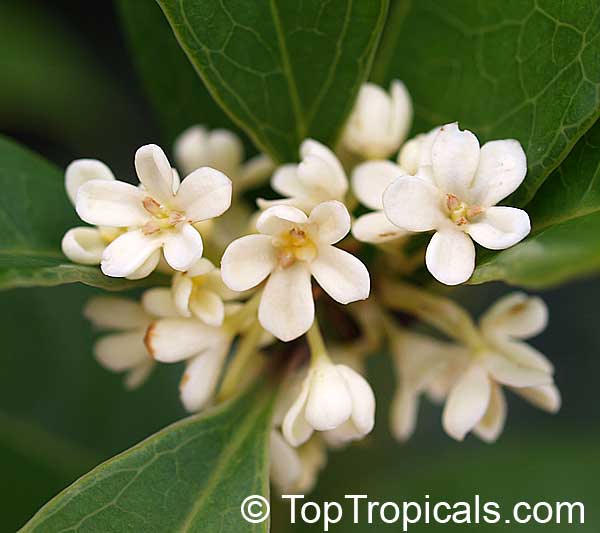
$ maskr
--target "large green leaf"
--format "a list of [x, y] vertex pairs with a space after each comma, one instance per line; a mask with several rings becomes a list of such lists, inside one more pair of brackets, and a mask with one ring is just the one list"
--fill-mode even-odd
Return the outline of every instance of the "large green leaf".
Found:
[[194, 124], [204, 124], [212, 128], [221, 126], [235, 131], [236, 127], [215, 102], [199, 78], [190, 62], [178, 44], [169, 25], [160, 8], [156, 3], [146, 0], [117, 0], [117, 6], [133, 58], [152, 104], [169, 144], [186, 128]]
[[233, 403], [226, 404], [205, 415], [194, 416], [174, 424], [94, 469], [53, 499], [35, 515], [21, 531], [51, 532], [68, 529], [95, 531], [236, 531], [268, 531], [268, 523], [254, 524], [245, 522], [240, 513], [240, 504], [247, 496], [256, 494], [268, 496], [268, 441], [273, 398], [272, 389], [253, 390]]
[[597, 183], [600, 178], [600, 121], [586, 133], [559, 168], [555, 170], [540, 189], [534, 199], [526, 208], [532, 219], [533, 235], [514, 247], [494, 254], [486, 254], [478, 266], [470, 282], [475, 284], [496, 280], [532, 287], [544, 287], [600, 270], [600, 188]]
[[360, 85], [367, 76], [387, 10], [387, 0], [355, 1], [351, 0], [288, 2], [280, 0], [260, 0], [251, 2], [239, 0], [158, 0], [168, 18], [179, 41], [216, 100], [248, 133], [260, 148], [279, 161], [296, 160], [299, 143], [308, 136], [330, 144], [334, 142], [352, 105]]
[[38, 285], [46, 286], [77, 282], [114, 290], [135, 287], [134, 281], [105, 277], [98, 268], [72, 264], [60, 252], [60, 240], [68, 228], [81, 224], [68, 200], [64, 187], [63, 175], [56, 167], [30, 151], [7, 139], [0, 136], [0, 187], [3, 191], [0, 199], [0, 289]]
[[404, 80], [414, 99], [417, 131], [423, 131], [436, 125], [454, 121], [476, 133], [482, 141], [505, 138], [516, 138], [523, 144], [528, 157], [529, 172], [525, 182], [509, 201], [510, 205], [523, 206], [529, 201], [549, 174], [565, 157], [579, 138], [594, 122], [600, 113], [600, 4], [595, 0], [507, 0], [500, 2], [492, 0], [421, 0], [398, 2], [389, 20], [373, 73], [374, 81], [387, 82], [396, 77]]

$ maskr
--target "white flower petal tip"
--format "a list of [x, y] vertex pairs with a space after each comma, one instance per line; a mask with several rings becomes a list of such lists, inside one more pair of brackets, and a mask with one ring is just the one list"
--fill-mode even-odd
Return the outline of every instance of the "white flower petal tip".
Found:
[[199, 355], [190, 360], [182, 377], [179, 387], [181, 400], [185, 408], [189, 412], [197, 412], [206, 407], [212, 399], [221, 373], [224, 361], [224, 354], [215, 351], [213, 352]]
[[62, 250], [65, 256], [75, 263], [87, 265], [96, 265], [100, 264], [102, 254], [106, 246], [106, 243], [98, 229], [93, 227], [77, 227], [67, 231], [62, 240], [61, 245]]
[[345, 127], [342, 137], [342, 143], [347, 150], [367, 159], [385, 159], [398, 149], [406, 137], [412, 122], [412, 104], [410, 96], [404, 84], [395, 79], [391, 84], [389, 94], [380, 87], [371, 83], [366, 83], [361, 87], [356, 102]]
[[114, 181], [115, 177], [109, 167], [99, 160], [91, 159], [78, 159], [69, 164], [65, 173], [65, 187], [69, 198], [72, 204], [75, 205], [79, 188], [85, 183], [92, 180], [101, 180]]
[[355, 220], [352, 226], [352, 235], [359, 241], [377, 244], [399, 239], [409, 236], [409, 232], [401, 229], [389, 222], [383, 211], [375, 211], [361, 216]]
[[319, 362], [310, 371], [304, 381], [299, 395], [285, 416], [283, 423], [283, 433], [287, 441], [293, 446], [298, 446], [307, 440], [314, 431], [336, 432], [332, 435], [335, 441], [342, 442], [362, 438], [371, 431], [374, 425], [375, 400], [371, 387], [361, 375], [345, 365], [337, 365], [327, 362]]
[[372, 210], [379, 210], [383, 209], [383, 202], [382, 198], [385, 190], [395, 179], [406, 174], [405, 170], [391, 161], [383, 160], [378, 161], [367, 161], [355, 167], [352, 174], [352, 189], [359, 202]]
[[[399, 177], [388, 186], [383, 196], [384, 213], [393, 224], [407, 231], [437, 231], [429, 246], [426, 264], [432, 275], [442, 283], [454, 285], [467, 281], [473, 272], [474, 247], [465, 241], [472, 239], [484, 247], [495, 250], [505, 249], [519, 242], [529, 234], [531, 227], [528, 214], [520, 209], [494, 205], [518, 188], [526, 175], [526, 158], [520, 144], [515, 140], [492, 141], [480, 148], [477, 138], [467, 130], [462, 131], [455, 123], [445, 125], [414, 141], [399, 158], [405, 174]], [[458, 238], [461, 233], [468, 237]]]

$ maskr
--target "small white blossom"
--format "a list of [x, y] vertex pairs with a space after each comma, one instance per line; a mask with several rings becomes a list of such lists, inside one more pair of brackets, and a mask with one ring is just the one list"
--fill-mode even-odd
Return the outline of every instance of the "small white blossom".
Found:
[[144, 339], [148, 326], [158, 317], [171, 315], [175, 313], [168, 289], [152, 289], [144, 293], [141, 304], [124, 298], [116, 297], [93, 297], [84, 308], [84, 315], [96, 327], [102, 330], [113, 332], [100, 338], [94, 345], [94, 354], [98, 362], [106, 368], [114, 372], [126, 372], [125, 384], [128, 389], [133, 389], [141, 385], [147, 378], [154, 367], [154, 361], [145, 346]]
[[186, 317], [194, 316], [211, 326], [220, 326], [223, 322], [225, 314], [225, 306], [224, 301], [235, 299], [239, 295], [225, 286], [222, 280], [220, 271], [207, 259], [201, 257], [188, 271], [175, 273], [172, 283], [173, 296], [175, 305], [180, 315]]
[[404, 172], [403, 174], [416, 175], [420, 167], [431, 165], [431, 151], [433, 143], [441, 127], [437, 127], [426, 133], [418, 134], [403, 145], [397, 156], [397, 162]]
[[353, 110], [348, 120], [343, 133], [341, 142], [345, 149], [366, 159], [385, 159], [398, 150], [410, 130], [413, 112], [411, 98], [404, 84], [395, 79], [391, 84], [389, 94], [380, 87], [371, 83], [364, 83], [360, 90]]
[[407, 174], [397, 178], [384, 192], [383, 201], [385, 214], [393, 224], [407, 231], [421, 232], [435, 230], [426, 252], [426, 266], [435, 278], [448, 285], [462, 284], [472, 275], [475, 263], [475, 248], [471, 238], [484, 247], [495, 250], [508, 248], [523, 239], [530, 232], [530, 220], [525, 210], [495, 205], [518, 188], [527, 173], [526, 156], [517, 140], [501, 140], [488, 142], [480, 148], [477, 138], [469, 131], [460, 131], [455, 123], [441, 127], [433, 142], [431, 154], [431, 166], [422, 166], [415, 177]]
[[145, 145], [137, 151], [135, 159], [136, 171], [143, 187], [137, 187], [120, 181], [95, 179], [82, 184], [77, 191], [76, 209], [82, 219], [91, 224], [116, 228], [126, 228], [125, 232], [112, 241], [102, 253], [101, 269], [107, 276], [126, 277], [148, 264], [148, 273], [154, 269], [159, 262], [161, 249], [168, 264], [176, 270], [185, 271], [202, 256], [203, 246], [202, 239], [193, 224], [219, 216], [229, 207], [231, 200], [231, 181], [222, 172], [206, 167], [195, 170], [179, 184], [163, 151], [157, 145]]
[[148, 351], [155, 360], [166, 363], [172, 363], [186, 361], [186, 369], [180, 384], [180, 397], [185, 408], [191, 412], [199, 411], [208, 405], [213, 398], [225, 361], [236, 333], [228, 328], [211, 326], [202, 321], [195, 318], [179, 318], [165, 318], [154, 321], [150, 324], [145, 337], [145, 343]]
[[336, 200], [343, 203], [348, 189], [348, 181], [345, 171], [335, 154], [323, 144], [308, 138], [301, 145], [300, 150], [301, 162], [297, 164], [286, 164], [278, 167], [272, 178], [271, 183], [272, 188], [286, 198], [279, 200], [258, 200], [259, 207], [263, 209], [270, 206], [283, 204], [294, 206], [308, 212], [317, 205], [330, 200]]
[[335, 365], [328, 358], [322, 357], [312, 364], [303, 382], [299, 393], [284, 418], [282, 428], [285, 439], [294, 447], [300, 446], [310, 438], [314, 431], [326, 431], [337, 430], [336, 435], [340, 440], [347, 441], [362, 438], [370, 432], [374, 425], [375, 400], [373, 392], [367, 381], [359, 373], [344, 365]]
[[335, 300], [343, 304], [368, 298], [370, 288], [369, 273], [362, 262], [347, 252], [332, 246], [346, 236], [350, 229], [350, 216], [345, 206], [336, 200], [320, 204], [312, 210], [309, 217], [298, 208], [281, 205], [271, 207], [262, 213], [257, 222], [257, 230], [261, 233], [240, 238], [229, 244], [222, 258], [221, 271], [224, 282], [232, 290], [243, 291], [256, 286], [268, 277], [261, 299], [258, 314], [261, 325], [282, 341], [290, 341], [305, 333], [314, 321], [314, 303], [311, 284], [311, 275], [315, 277], [320, 286]]
[[273, 429], [270, 438], [270, 478], [274, 485], [281, 494], [306, 494], [311, 491], [316, 483], [318, 474], [325, 466], [327, 459], [326, 447], [322, 440], [314, 436], [298, 448], [292, 447], [283, 437], [279, 429]]
[[187, 129], [176, 139], [174, 147], [175, 158], [178, 166], [186, 175], [201, 167], [210, 167], [220, 171], [232, 179], [235, 194], [254, 186], [260, 185], [274, 171], [274, 164], [268, 156], [261, 154], [249, 160], [244, 162], [244, 148], [242, 142], [236, 134], [228, 130], [223, 129], [207, 130], [204, 126], [196, 125]]
[[479, 324], [480, 339], [476, 346], [466, 347], [433, 341], [415, 341], [414, 334], [404, 346], [402, 355], [395, 351], [403, 389], [399, 389], [395, 409], [395, 433], [401, 438], [409, 437], [414, 421], [416, 395], [421, 391], [426, 391], [436, 400], [445, 400], [443, 423], [445, 431], [455, 439], [462, 440], [471, 431], [487, 442], [496, 441], [504, 426], [507, 408], [502, 386], [506, 386], [536, 406], [550, 412], [556, 412], [560, 406], [560, 395], [553, 381], [553, 366], [544, 355], [522, 341], [540, 333], [547, 324], [547, 308], [541, 299], [514, 292], [502, 298], [481, 317]]

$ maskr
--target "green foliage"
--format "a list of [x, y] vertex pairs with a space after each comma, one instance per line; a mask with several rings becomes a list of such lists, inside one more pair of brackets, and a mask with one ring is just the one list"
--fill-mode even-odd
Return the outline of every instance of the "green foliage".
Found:
[[186, 128], [195, 124], [203, 124], [211, 128], [221, 127], [233, 130], [238, 129], [214, 101], [197, 75], [188, 59], [178, 43], [158, 4], [152, 1], [142, 0], [117, 0], [117, 5], [122, 23], [133, 58], [156, 115], [159, 119], [167, 141], [171, 145], [176, 137]]
[[291, 161], [297, 159], [299, 143], [309, 136], [331, 145], [335, 142], [360, 86], [368, 74], [387, 9], [387, 0], [360, 2], [350, 0], [290, 2], [278, 0], [263, 0], [251, 2], [237, 0], [225, 2], [214, 0], [195, 2], [176, 0], [158, 0], [168, 18], [179, 41], [214, 97], [236, 122], [245, 129], [259, 147], [278, 161]]
[[[77, 282], [113, 290], [130, 288], [140, 284], [123, 279], [109, 278], [103, 275], [99, 268], [72, 264], [63, 255], [60, 249], [60, 241], [68, 228], [81, 224], [68, 200], [64, 187], [63, 174], [54, 166], [30, 151], [7, 139], [0, 136], [0, 186], [3, 192], [0, 198], [0, 274], [0, 289], [38, 285], [48, 286]], [[151, 283], [152, 279], [146, 279], [143, 284]]]
[[600, 266], [600, 189], [597, 185], [600, 174], [600, 123], [596, 123], [578, 143], [560, 167], [553, 172], [540, 189], [534, 199], [526, 208], [532, 217], [533, 234], [523, 242], [507, 250], [494, 254], [487, 254], [479, 264], [471, 280], [473, 284], [501, 280], [511, 284], [539, 288], [564, 282], [576, 277], [598, 271]]
[[390, 17], [379, 55], [374, 67], [373, 80], [386, 84], [393, 78], [403, 79], [414, 99], [417, 131], [423, 131], [440, 124], [459, 121], [461, 127], [474, 131], [482, 142], [493, 139], [514, 138], [519, 140], [527, 153], [529, 170], [526, 180], [519, 190], [507, 201], [508, 205], [523, 206], [530, 200], [549, 174], [565, 157], [579, 138], [600, 115], [600, 4], [595, 0], [564, 1], [560, 0], [510, 0], [499, 2], [488, 0], [459, 0], [448, 2], [438, 0], [398, 1]]
[[268, 387], [260, 391], [254, 390], [232, 403], [224, 404], [206, 415], [194, 416], [168, 427], [134, 447], [104, 463], [77, 481], [42, 508], [21, 531], [51, 532], [70, 528], [99, 531], [236, 531], [268, 531], [268, 522], [254, 525], [245, 522], [240, 515], [240, 505], [246, 496], [254, 494], [268, 495], [268, 461], [266, 447], [270, 431], [270, 417], [273, 401], [273, 391]]

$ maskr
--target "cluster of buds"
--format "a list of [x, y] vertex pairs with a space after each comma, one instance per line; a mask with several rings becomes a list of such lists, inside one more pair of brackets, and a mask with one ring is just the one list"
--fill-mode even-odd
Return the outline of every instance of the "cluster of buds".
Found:
[[[141, 146], [134, 157], [139, 186], [117, 181], [104, 162], [78, 159], [66, 169], [66, 191], [81, 219], [91, 225], [70, 229], [63, 239], [63, 252], [74, 262], [99, 266], [107, 276], [140, 279], [160, 271], [153, 279], [169, 281], [144, 292], [140, 302], [114, 297], [95, 297], [83, 313], [96, 327], [110, 331], [95, 343], [95, 356], [106, 369], [126, 373], [126, 387], [139, 387], [159, 363], [186, 363], [179, 391], [185, 409], [194, 413], [235, 395], [276, 361], [287, 357], [283, 376], [271, 435], [271, 473], [274, 484], [282, 491], [308, 492], [326, 461], [326, 450], [365, 437], [374, 427], [375, 395], [365, 376], [365, 359], [386, 344], [393, 355], [399, 386], [392, 404], [392, 431], [399, 440], [407, 439], [415, 428], [419, 398], [424, 393], [445, 404], [442, 423], [448, 435], [460, 441], [471, 431], [488, 442], [498, 438], [507, 416], [503, 385], [547, 411], [557, 411], [560, 401], [549, 360], [522, 341], [539, 333], [547, 323], [547, 309], [541, 300], [518, 293], [501, 299], [476, 323], [455, 303], [406, 282], [423, 263], [438, 281], [451, 286], [467, 281], [475, 268], [475, 243], [494, 250], [510, 247], [530, 233], [529, 217], [523, 210], [495, 205], [517, 189], [526, 175], [526, 156], [516, 140], [491, 141], [481, 147], [474, 134], [449, 123], [405, 141], [413, 120], [410, 96], [402, 83], [395, 81], [388, 92], [369, 83], [363, 86], [336, 150], [309, 138], [300, 145], [300, 162], [278, 166], [264, 154], [245, 161], [242, 141], [231, 132], [194, 126], [183, 133], [174, 146], [177, 167], [186, 177], [182, 180], [158, 145]], [[398, 310], [438, 329], [445, 340], [407, 329], [396, 319]], [[416, 232], [435, 232], [425, 250], [409, 253], [408, 241]], [[268, 181], [280, 199], [256, 198], [256, 210], [244, 200]], [[359, 257], [366, 246], [376, 249], [368, 268]], [[353, 218], [358, 201], [371, 211]], [[324, 341], [320, 328], [332, 335]], [[305, 335], [307, 342], [292, 342]]]

